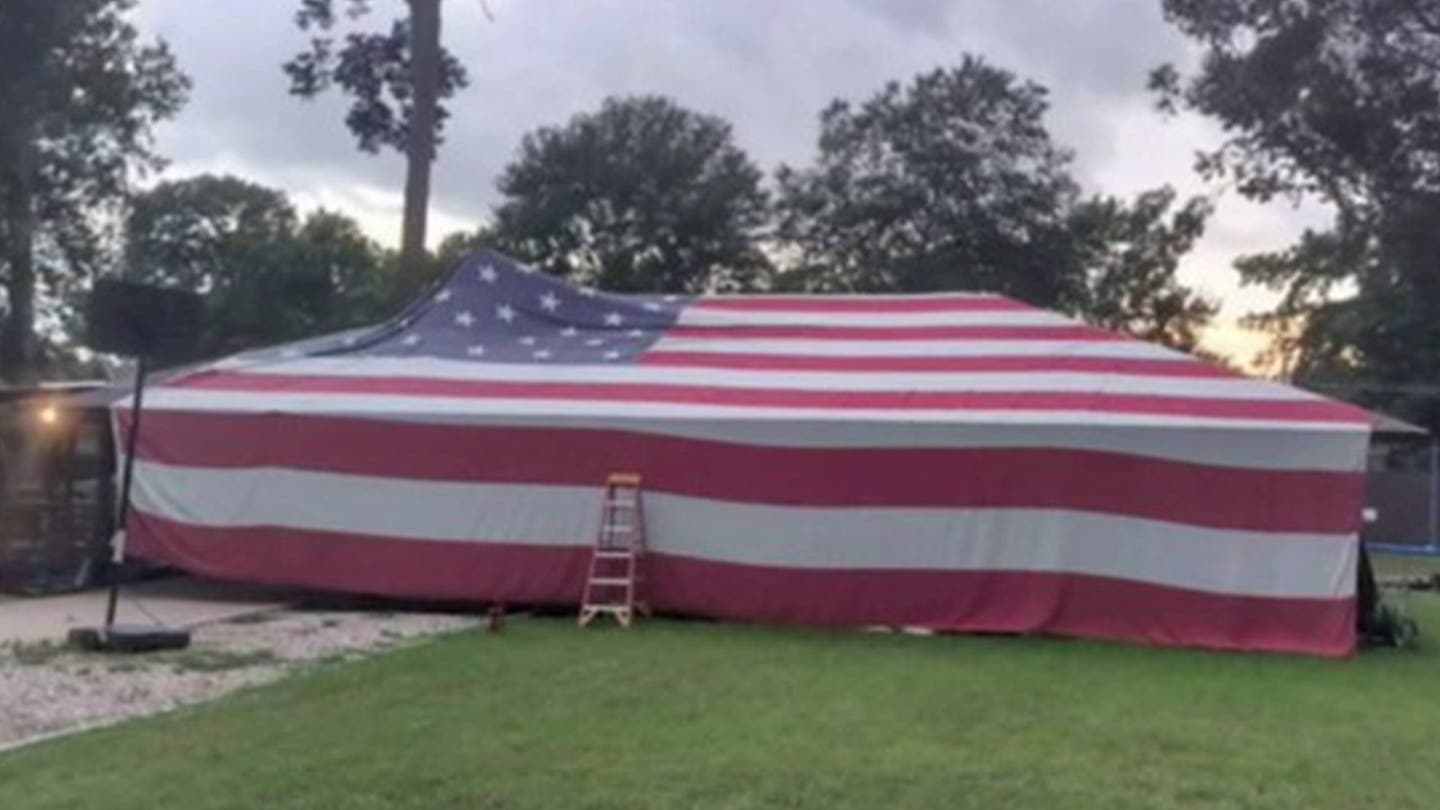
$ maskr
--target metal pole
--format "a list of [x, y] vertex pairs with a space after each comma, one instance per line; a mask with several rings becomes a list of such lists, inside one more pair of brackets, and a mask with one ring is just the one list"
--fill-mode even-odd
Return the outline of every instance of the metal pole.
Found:
[[1429, 548], [1433, 552], [1440, 544], [1440, 437], [1433, 438], [1430, 447], [1427, 495], [1428, 507]]
[[113, 625], [117, 609], [119, 586], [119, 566], [124, 556], [124, 534], [126, 530], [130, 501], [130, 495], [138, 436], [140, 432], [143, 394], [147, 368], [146, 357], [142, 354], [137, 359], [136, 381], [132, 402], [130, 427], [127, 438], [117, 519], [117, 529], [112, 539], [112, 564], [105, 622], [107, 631]]

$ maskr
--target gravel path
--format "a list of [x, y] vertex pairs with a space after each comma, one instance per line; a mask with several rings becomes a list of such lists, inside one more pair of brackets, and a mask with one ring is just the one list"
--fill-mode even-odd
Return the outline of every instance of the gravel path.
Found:
[[428, 613], [320, 612], [283, 610], [194, 627], [191, 647], [184, 651], [138, 655], [104, 655], [76, 652], [54, 643], [11, 644], [0, 649], [0, 749], [61, 732], [159, 712], [215, 698], [237, 689], [273, 681], [310, 662], [358, 657], [388, 649], [413, 639], [473, 627], [483, 621], [477, 617]]

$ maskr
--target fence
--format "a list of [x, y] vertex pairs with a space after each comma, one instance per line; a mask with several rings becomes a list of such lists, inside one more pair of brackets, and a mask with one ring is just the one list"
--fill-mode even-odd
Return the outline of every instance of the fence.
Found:
[[1433, 440], [1423, 445], [1395, 449], [1374, 460], [1367, 481], [1366, 516], [1362, 537], [1373, 549], [1403, 553], [1425, 553], [1440, 554], [1440, 440]]
[[0, 590], [15, 593], [38, 593], [73, 589], [88, 585], [95, 574], [97, 561], [103, 560], [106, 538], [104, 515], [100, 503], [94, 498], [13, 498], [0, 505]]

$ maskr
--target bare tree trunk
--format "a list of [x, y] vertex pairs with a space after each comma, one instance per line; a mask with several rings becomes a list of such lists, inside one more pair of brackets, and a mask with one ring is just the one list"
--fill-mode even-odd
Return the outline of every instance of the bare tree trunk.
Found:
[[414, 111], [407, 143], [407, 164], [400, 264], [400, 292], [406, 299], [417, 291], [424, 269], [426, 228], [432, 164], [435, 153], [434, 136], [439, 75], [440, 47], [440, 0], [409, 0]]
[[14, 382], [33, 381], [37, 368], [34, 303], [36, 287], [33, 247], [36, 218], [34, 198], [34, 144], [26, 137], [19, 142], [12, 171], [13, 177], [4, 200], [5, 233], [4, 258], [8, 272], [5, 285], [9, 312], [0, 327], [0, 378]]

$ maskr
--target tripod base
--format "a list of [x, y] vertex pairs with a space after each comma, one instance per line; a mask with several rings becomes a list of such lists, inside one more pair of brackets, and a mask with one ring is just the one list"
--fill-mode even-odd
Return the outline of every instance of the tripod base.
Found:
[[156, 625], [134, 625], [116, 624], [109, 626], [74, 628], [69, 631], [67, 639], [70, 646], [90, 652], [121, 653], [137, 653], [183, 649], [189, 647], [191, 635], [188, 630], [174, 629]]

